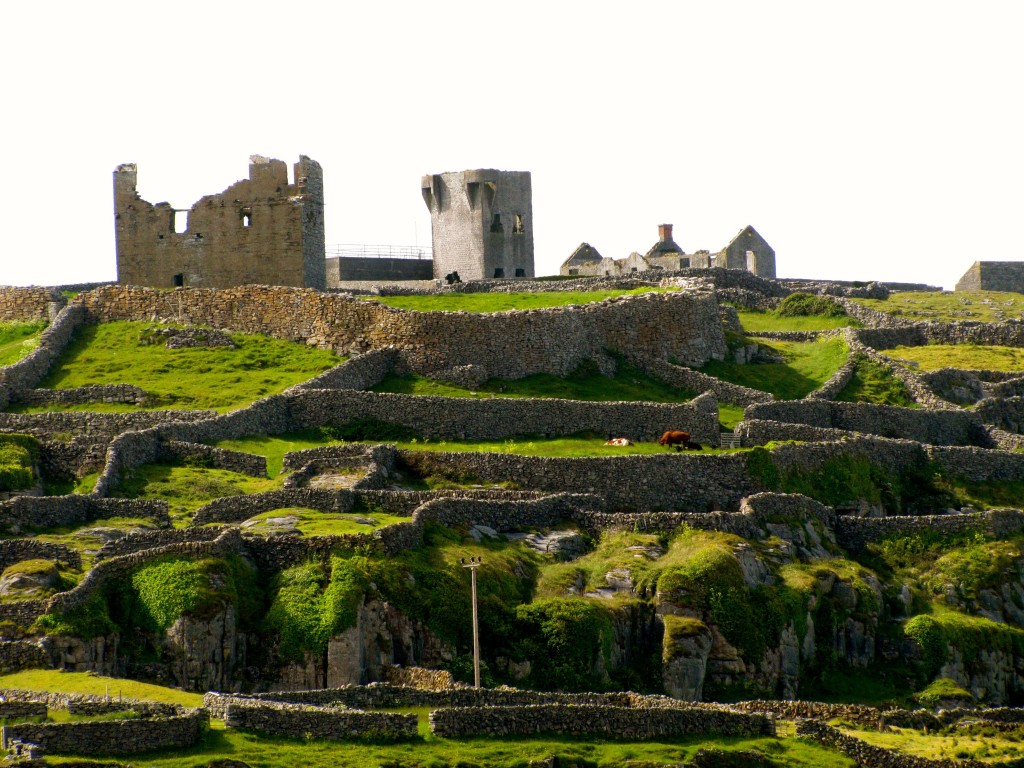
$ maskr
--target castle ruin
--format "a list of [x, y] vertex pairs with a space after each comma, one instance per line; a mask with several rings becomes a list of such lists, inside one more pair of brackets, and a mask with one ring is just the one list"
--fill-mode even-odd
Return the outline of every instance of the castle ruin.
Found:
[[529, 172], [501, 171], [490, 169], [480, 169], [423, 176], [421, 184], [422, 195], [432, 217], [433, 276], [438, 279], [457, 271], [462, 280], [505, 278], [534, 278], [534, 257], [531, 176]]
[[320, 164], [303, 155], [294, 166], [294, 183], [289, 184], [287, 165], [282, 161], [255, 155], [250, 157], [249, 178], [237, 182], [218, 194], [204, 196], [187, 211], [175, 209], [167, 202], [152, 204], [142, 199], [137, 192], [137, 165], [121, 164], [113, 172], [114, 192], [118, 283], [161, 288], [186, 287], [223, 288], [246, 284], [263, 284], [326, 289], [323, 182]]

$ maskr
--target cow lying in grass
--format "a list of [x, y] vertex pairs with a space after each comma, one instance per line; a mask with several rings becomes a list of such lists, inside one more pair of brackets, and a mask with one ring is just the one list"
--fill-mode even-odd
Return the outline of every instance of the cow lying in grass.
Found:
[[603, 444], [606, 446], [616, 446], [621, 447], [630, 446], [634, 444], [630, 439], [622, 437], [615, 438], [611, 437]]

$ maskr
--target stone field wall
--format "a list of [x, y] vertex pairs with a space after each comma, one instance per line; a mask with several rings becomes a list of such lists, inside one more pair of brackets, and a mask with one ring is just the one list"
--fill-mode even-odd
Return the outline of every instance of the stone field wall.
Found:
[[170, 526], [170, 520], [167, 503], [160, 500], [112, 499], [75, 494], [67, 496], [19, 496], [4, 502], [0, 502], [0, 527], [8, 529], [31, 530], [70, 527], [98, 519], [117, 516], [147, 518], [162, 526]]
[[55, 308], [62, 306], [65, 302], [64, 298], [54, 289], [45, 287], [22, 287], [0, 286], [0, 322], [25, 322], [48, 321], [53, 318]]
[[535, 373], [568, 374], [584, 360], [612, 349], [699, 364], [726, 351], [713, 292], [650, 293], [613, 299], [586, 305], [487, 314], [401, 311], [375, 302], [305, 289], [245, 285], [238, 289], [165, 291], [128, 287], [102, 288], [78, 297], [91, 322], [158, 318], [294, 340], [351, 353], [392, 346], [399, 348], [411, 369], [429, 375], [459, 375], [457, 370], [471, 365], [474, 378], [519, 378]]
[[333, 707], [322, 707], [233, 697], [224, 708], [223, 716], [227, 727], [252, 730], [269, 735], [300, 739], [324, 739], [342, 741], [366, 739], [393, 741], [417, 738], [418, 717], [414, 714], [371, 712]]
[[604, 705], [535, 704], [523, 706], [442, 708], [430, 712], [430, 728], [435, 735], [445, 738], [497, 737], [501, 738], [545, 734], [598, 737], [605, 739], [633, 741], [676, 738], [696, 734], [711, 733], [730, 736], [743, 735], [775, 736], [774, 722], [765, 716], [704, 709], [664, 708], [637, 709]]
[[747, 407], [744, 412], [745, 418], [811, 426], [821, 428], [846, 430], [887, 437], [912, 440], [922, 443], [940, 445], [973, 445], [991, 447], [992, 443], [980, 419], [973, 414], [961, 411], [936, 411], [863, 403], [836, 402], [824, 400], [803, 400], [755, 404]]
[[2, 726], [3, 748], [7, 747], [13, 739], [37, 744], [48, 752], [88, 755], [103, 754], [133, 754], [152, 750], [189, 747], [198, 743], [208, 724], [209, 716], [205, 710], [199, 709], [167, 717], [118, 720], [65, 722], [61, 723], [23, 723]]

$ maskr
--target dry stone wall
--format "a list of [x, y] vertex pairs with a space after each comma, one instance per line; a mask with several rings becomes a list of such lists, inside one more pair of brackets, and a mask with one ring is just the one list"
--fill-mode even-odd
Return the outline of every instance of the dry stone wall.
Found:
[[699, 392], [711, 392], [718, 400], [739, 405], [747, 405], [763, 402], [770, 402], [775, 399], [772, 394], [740, 385], [730, 383], [693, 369], [672, 364], [663, 360], [642, 356], [632, 356], [632, 361], [647, 372], [672, 386]]
[[75, 331], [84, 322], [85, 312], [78, 306], [71, 305], [63, 308], [41, 335], [37, 347], [23, 358], [8, 366], [0, 368], [0, 407], [5, 408], [23, 392], [34, 387], [48, 372], [53, 364], [69, 343]]
[[234, 698], [223, 708], [226, 727], [258, 731], [269, 735], [300, 739], [324, 739], [342, 741], [367, 739], [392, 741], [417, 738], [418, 716], [413, 714], [370, 712], [332, 707], [323, 707], [239, 698]]
[[162, 526], [170, 526], [167, 502], [157, 500], [109, 499], [82, 495], [48, 497], [20, 496], [0, 504], [0, 527], [10, 530], [39, 530], [57, 527], [70, 527], [102, 518], [115, 516], [147, 518]]
[[687, 735], [709, 733], [732, 736], [742, 735], [775, 736], [774, 722], [761, 715], [737, 713], [726, 710], [671, 708], [634, 709], [625, 707], [590, 705], [539, 704], [523, 706], [442, 708], [429, 713], [432, 733], [443, 738], [508, 737], [550, 734], [596, 737], [617, 740], [637, 741], [678, 738]]
[[87, 721], [56, 723], [22, 723], [3, 726], [2, 735], [4, 749], [13, 741], [29, 742], [39, 745], [46, 752], [88, 755], [103, 754], [134, 754], [158, 749], [185, 748], [197, 744], [208, 725], [209, 715], [205, 710], [197, 709], [166, 717], [119, 720]]
[[0, 572], [12, 565], [29, 559], [44, 559], [62, 563], [68, 567], [77, 569], [81, 567], [81, 557], [79, 553], [62, 544], [58, 544], [30, 539], [2, 539], [0, 543]]
[[602, 458], [560, 458], [491, 453], [403, 453], [404, 460], [425, 476], [472, 477], [481, 483], [492, 484], [511, 481], [524, 488], [552, 493], [592, 494], [603, 498], [611, 511], [654, 511], [671, 510], [703, 512], [719, 509], [734, 510], [742, 497], [767, 489], [751, 479], [746, 470], [746, 454], [668, 453], [664, 455], [638, 455]]
[[[25, 640], [0, 641], [0, 674], [6, 674], [28, 669], [40, 669], [49, 667], [49, 657], [45, 650], [37, 643]], [[0, 719], [15, 715], [0, 713]], [[43, 705], [43, 714], [45, 715], [45, 705]]]
[[309, 391], [293, 394], [290, 405], [293, 418], [304, 424], [342, 426], [363, 418], [399, 424], [430, 439], [501, 439], [531, 435], [562, 436], [585, 432], [649, 441], [655, 440], [668, 430], [681, 429], [690, 432], [694, 440], [717, 447], [719, 435], [716, 401], [710, 396], [687, 403], [593, 402], [539, 398], [451, 398], [338, 390], [334, 391]]
[[0, 431], [28, 433], [42, 438], [65, 435], [75, 436], [98, 442], [108, 442], [125, 432], [146, 429], [155, 425], [181, 421], [196, 421], [213, 418], [217, 412], [200, 410], [160, 410], [117, 413], [93, 412], [48, 412], [31, 414], [9, 413], [0, 413]]
[[821, 400], [803, 400], [756, 404], [747, 407], [744, 412], [745, 418], [806, 425], [821, 428], [846, 430], [937, 445], [970, 445], [992, 447], [992, 442], [980, 419], [974, 414], [961, 411], [947, 411], [939, 412], [868, 403], [852, 403]]
[[837, 729], [815, 720], [805, 720], [797, 723], [797, 734], [843, 752], [864, 768], [982, 768], [985, 764], [977, 760], [933, 759], [920, 757], [872, 745], [842, 733]]
[[129, 384], [110, 384], [108, 385], [93, 385], [63, 389], [45, 389], [39, 388], [22, 391], [17, 395], [17, 400], [21, 405], [44, 407], [100, 403], [112, 403], [142, 405], [146, 402], [147, 393], [140, 388]]
[[42, 287], [24, 287], [0, 286], [0, 322], [24, 322], [45, 321], [52, 320], [54, 306], [62, 306], [66, 302], [61, 295], [52, 288]]
[[218, 290], [188, 290], [167, 292], [131, 287], [101, 288], [78, 298], [92, 322], [157, 318], [291, 339], [352, 353], [393, 346], [401, 350], [409, 367], [421, 373], [441, 375], [454, 368], [472, 366], [485, 378], [517, 378], [542, 372], [565, 376], [583, 361], [610, 349], [639, 353], [699, 365], [726, 352], [714, 294], [710, 291], [653, 293], [622, 297], [586, 305], [487, 314], [401, 311], [375, 302], [305, 289], [259, 286]]

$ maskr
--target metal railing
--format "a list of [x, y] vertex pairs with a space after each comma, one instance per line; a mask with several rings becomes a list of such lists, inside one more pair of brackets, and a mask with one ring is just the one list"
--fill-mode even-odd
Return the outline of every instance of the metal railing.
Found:
[[342, 258], [353, 257], [415, 259], [432, 259], [432, 248], [428, 246], [414, 246], [359, 244], [339, 244], [326, 246], [326, 258], [338, 257]]

